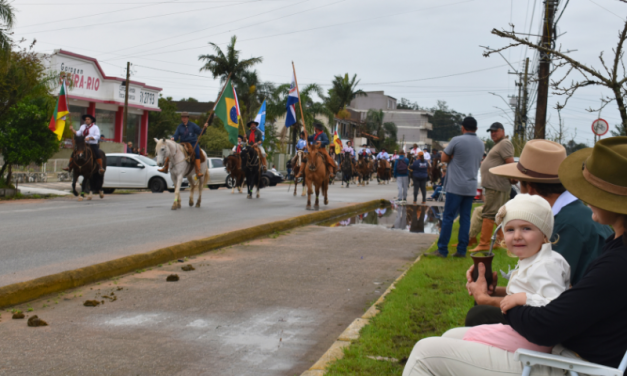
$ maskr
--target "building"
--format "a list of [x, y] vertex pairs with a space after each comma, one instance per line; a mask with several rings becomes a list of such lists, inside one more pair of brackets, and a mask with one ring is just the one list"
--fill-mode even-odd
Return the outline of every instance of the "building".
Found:
[[[149, 122], [149, 111], [160, 111], [158, 104], [159, 94], [163, 89], [132, 80], [129, 86], [127, 135], [123, 134], [124, 122], [125, 78], [106, 76], [97, 59], [63, 50], [55, 50], [48, 62], [49, 73], [58, 74], [66, 79], [68, 90], [69, 107], [71, 124], [76, 130], [81, 124], [81, 116], [88, 113], [96, 118], [104, 141], [111, 141], [120, 143], [129, 141], [145, 151], [147, 147], [147, 142]], [[56, 96], [59, 92], [59, 85], [53, 90]]]
[[432, 125], [429, 121], [429, 116], [433, 115], [426, 111], [398, 109], [396, 98], [384, 94], [384, 91], [373, 91], [371, 92], [366, 92], [367, 96], [354, 98], [348, 107], [351, 110], [359, 114], [361, 122], [365, 122], [366, 117], [368, 110], [372, 109], [377, 110], [383, 110], [384, 116], [384, 122], [391, 122], [395, 123], [398, 129], [397, 137], [399, 144], [403, 143], [409, 146], [416, 144], [422, 147], [431, 147], [432, 141], [428, 136], [428, 131], [433, 129]]

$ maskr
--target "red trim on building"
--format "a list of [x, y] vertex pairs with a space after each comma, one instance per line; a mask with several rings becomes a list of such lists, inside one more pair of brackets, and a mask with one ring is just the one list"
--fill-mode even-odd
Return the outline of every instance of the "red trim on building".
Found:
[[[110, 101], [105, 101], [91, 98], [72, 95], [68, 95], [69, 98], [73, 99], [82, 100], [90, 102], [93, 102], [95, 107], [95, 103], [115, 104], [119, 106], [124, 106], [124, 102]], [[151, 108], [139, 105], [131, 104], [129, 104], [129, 107], [144, 110], [157, 112], [161, 112], [161, 108]]]
[[148, 128], [149, 112], [145, 109], [141, 118], [140, 136], [139, 145], [140, 149], [144, 149], [142, 150], [144, 151], [139, 153], [145, 155], [147, 152], [147, 148]]
[[96, 103], [94, 102], [89, 102], [89, 104], [87, 108], [87, 114], [95, 117]]
[[115, 132], [114, 141], [117, 142], [122, 142], [123, 124], [123, 120], [124, 108], [119, 106], [115, 116]]
[[[110, 76], [106, 76], [98, 61], [94, 58], [82, 55], [60, 49], [58, 53], [90, 61], [92, 61], [95, 65], [104, 79], [120, 81], [121, 82], [125, 81], [125, 79], [117, 77]], [[130, 82], [133, 84], [139, 85], [145, 88], [151, 89], [153, 90], [162, 91], [162, 88], [147, 85], [141, 82], [131, 80]]]

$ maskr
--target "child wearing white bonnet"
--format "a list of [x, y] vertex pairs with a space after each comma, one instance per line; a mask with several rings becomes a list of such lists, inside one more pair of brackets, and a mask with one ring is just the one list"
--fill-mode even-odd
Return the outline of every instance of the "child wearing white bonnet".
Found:
[[[560, 254], [552, 250], [550, 239], [553, 229], [554, 219], [550, 204], [545, 199], [536, 195], [520, 194], [500, 208], [496, 218], [496, 223], [502, 225], [505, 244], [509, 254], [520, 259], [511, 275], [506, 290], [506, 295], [501, 302], [501, 310], [505, 313], [510, 309], [518, 305], [544, 306], [570, 287], [570, 266]], [[514, 353], [519, 347], [537, 351], [550, 352], [551, 348], [536, 345], [529, 342], [512, 329], [509, 325], [497, 324], [493, 325], [482, 325], [469, 329], [464, 336], [464, 340], [477, 342], [500, 348]], [[493, 296], [498, 296], [496, 291]]]

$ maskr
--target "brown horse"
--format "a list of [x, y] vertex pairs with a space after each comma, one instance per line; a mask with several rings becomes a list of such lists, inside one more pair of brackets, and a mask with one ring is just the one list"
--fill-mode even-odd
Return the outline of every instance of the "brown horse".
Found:
[[389, 184], [391, 177], [391, 168], [390, 164], [387, 160], [383, 159], [379, 159], [378, 161], [377, 159], [378, 164], [377, 173], [377, 178], [379, 182], [379, 184]]
[[429, 172], [429, 176], [432, 186], [436, 186], [442, 177], [442, 175], [440, 159], [432, 159], [431, 164], [431, 166]]
[[364, 186], [369, 183], [371, 173], [372, 169], [370, 165], [370, 161], [365, 157], [361, 155], [360, 154], [359, 159], [357, 166], [357, 170], [359, 174], [360, 185]]
[[72, 184], [72, 192], [76, 197], [80, 194], [76, 190], [76, 183], [79, 176], [83, 176], [83, 181], [81, 185], [81, 192], [78, 201], [82, 201], [87, 192], [87, 200], [92, 200], [92, 192], [99, 193], [101, 199], [105, 197], [102, 188], [104, 180], [104, 176], [98, 173], [99, 166], [95, 160], [99, 158], [103, 160], [103, 166], [106, 170], [106, 154], [101, 150], [99, 150], [100, 156], [94, 156], [91, 148], [86, 145], [84, 137], [75, 135], [74, 140], [75, 147], [72, 156], [72, 162], [69, 168], [73, 171]]
[[242, 186], [244, 182], [245, 178], [245, 174], [241, 166], [241, 158], [240, 154], [232, 154], [222, 160], [227, 172], [233, 179], [234, 183], [232, 189], [232, 195], [236, 187], [237, 187], [239, 193], [242, 194]]
[[329, 175], [330, 173], [327, 168], [325, 156], [319, 152], [319, 148], [314, 145], [308, 145], [309, 157], [305, 169], [307, 172], [305, 176], [305, 181], [307, 185], [307, 195], [308, 197], [306, 209], [311, 211], [311, 196], [313, 193], [312, 184], [315, 186], [316, 196], [314, 207], [315, 211], [319, 209], [319, 196], [321, 188], [324, 196], [324, 204], [328, 206], [328, 197]]
[[296, 196], [297, 192], [298, 183], [297, 178], [300, 175], [302, 178], [302, 192], [301, 196], [304, 197], [305, 195], [305, 183], [306, 169], [302, 168], [307, 164], [307, 154], [299, 150], [295, 156], [292, 161], [292, 166], [295, 186], [293, 195]]

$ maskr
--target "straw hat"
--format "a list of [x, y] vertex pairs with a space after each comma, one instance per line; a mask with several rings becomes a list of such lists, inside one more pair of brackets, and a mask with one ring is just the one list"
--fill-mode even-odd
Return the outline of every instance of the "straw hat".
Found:
[[570, 155], [562, 164], [559, 169], [559, 178], [568, 191], [586, 203], [614, 213], [627, 214], [627, 137], [612, 137], [597, 142], [594, 147], [580, 150]]
[[518, 163], [512, 163], [494, 167], [489, 170], [492, 174], [522, 181], [553, 184], [560, 183], [558, 175], [558, 170], [560, 165], [566, 158], [566, 150], [561, 144], [551, 141], [540, 139], [527, 141], [523, 149]]

